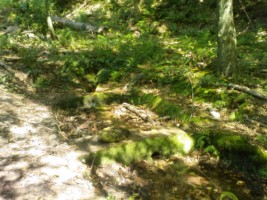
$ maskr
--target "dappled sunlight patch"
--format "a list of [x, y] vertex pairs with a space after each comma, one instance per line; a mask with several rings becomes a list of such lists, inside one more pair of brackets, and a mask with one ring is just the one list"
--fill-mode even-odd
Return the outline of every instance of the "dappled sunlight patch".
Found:
[[23, 127], [17, 126], [12, 126], [10, 129], [11, 133], [16, 134], [13, 136], [17, 137], [22, 136], [20, 137], [24, 136], [30, 132], [34, 133], [35, 132], [37, 131], [36, 128], [32, 127], [34, 126], [29, 125], [27, 126], [21, 126]]
[[19, 95], [9, 92], [1, 87], [1, 91], [3, 95], [0, 114], [1, 118], [2, 131], [6, 132], [6, 136], [1, 134], [0, 141], [1, 146], [0, 157], [0, 179], [1, 177], [0, 198], [6, 199], [7, 195], [11, 195], [10, 198], [38, 199], [42, 198], [53, 199], [59, 196], [65, 199], [71, 199], [80, 198], [78, 199], [90, 198], [95, 195], [92, 183], [83, 176], [83, 172], [86, 170], [86, 166], [80, 162], [78, 158], [81, 154], [81, 152], [76, 151], [69, 146], [58, 139], [56, 134], [55, 125], [56, 123], [48, 107], [46, 107], [36, 102], [31, 101]]
[[191, 185], [195, 185], [202, 186], [207, 185], [209, 184], [208, 179], [207, 181], [204, 177], [198, 176], [189, 176], [185, 178], [187, 183]]
[[258, 42], [266, 42], [267, 41], [266, 37], [267, 39], [267, 31], [262, 29], [259, 29], [257, 33], [257, 38]]
[[[1, 33], [6, 33], [0, 40], [1, 74], [0, 83], [7, 85], [12, 91], [21, 92], [28, 97], [32, 95], [46, 104], [54, 104], [56, 122], [44, 107], [29, 106], [33, 102], [24, 102], [12, 97], [0, 96], [2, 108], [13, 106], [17, 109], [8, 110], [2, 109], [0, 118], [4, 120], [0, 141], [4, 151], [0, 166], [18, 160], [34, 161], [32, 165], [22, 164], [20, 173], [29, 173], [30, 168], [48, 169], [44, 172], [52, 176], [51, 180], [45, 179], [30, 189], [34, 191], [44, 188], [40, 196], [50, 193], [57, 199], [67, 199], [73, 196], [82, 199], [78, 187], [87, 185], [77, 177], [71, 178], [71, 174], [84, 169], [76, 160], [77, 155], [54, 137], [57, 129], [65, 141], [78, 146], [81, 150], [92, 153], [89, 174], [95, 170], [106, 169], [106, 173], [98, 174], [101, 179], [98, 186], [109, 200], [116, 191], [121, 190], [122, 196], [115, 196], [122, 199], [170, 199], [174, 198], [197, 199], [218, 199], [222, 182], [226, 190], [236, 187], [236, 182], [230, 185], [228, 181], [240, 175], [234, 171], [228, 179], [219, 166], [226, 159], [231, 168], [236, 160], [237, 165], [246, 168], [247, 158], [251, 163], [253, 175], [244, 175], [255, 182], [251, 187], [260, 188], [252, 191], [262, 190], [263, 184], [257, 184], [254, 178], [257, 170], [266, 177], [266, 153], [266, 116], [265, 105], [246, 94], [228, 89], [226, 80], [221, 80], [213, 74], [216, 68], [216, 58], [215, 1], [139, 1], [108, 0], [78, 1], [56, 0], [51, 7], [51, 13], [76, 21], [104, 27], [102, 33], [94, 34], [83, 31], [75, 31], [65, 27], [55, 30], [59, 40], [52, 41], [46, 33], [47, 29], [43, 19], [45, 15], [43, 7], [38, 6], [41, 0], [20, 1], [1, 0], [0, 5], [10, 5], [5, 9], [0, 9]], [[233, 80], [236, 84], [241, 83], [262, 93], [267, 92], [265, 81], [266, 71], [266, 32], [254, 13], [261, 16], [265, 12], [253, 8], [260, 2], [246, 1], [244, 5], [252, 19], [255, 30], [248, 29], [239, 5], [236, 5], [236, 27], [244, 32], [238, 35], [240, 78]], [[192, 159], [192, 155], [188, 154], [194, 145], [194, 141], [187, 135], [176, 135], [176, 129], [157, 127], [173, 127], [177, 127], [200, 136], [196, 138], [198, 155]], [[129, 180], [124, 166], [116, 166], [117, 162], [129, 164], [139, 162], [140, 170], [131, 174], [137, 178]], [[212, 165], [198, 173], [191, 173], [187, 166], [199, 167], [199, 156], [205, 156]], [[169, 155], [179, 153], [186, 166], [173, 162], [173, 170], [168, 170]], [[206, 173], [219, 172], [213, 178], [218, 185], [206, 187], [204, 179], [210, 180]], [[6, 179], [5, 185], [20, 178], [10, 173], [14, 179]], [[12, 26], [21, 28], [19, 34], [15, 31], [7, 32]], [[107, 161], [111, 166], [97, 167], [98, 163]], [[220, 119], [210, 118], [213, 111], [220, 115]], [[237, 187], [239, 191], [247, 190], [246, 181], [244, 185]], [[224, 136], [220, 135], [220, 129], [230, 133]], [[133, 111], [124, 107], [126, 101]], [[205, 109], [207, 101], [212, 111]], [[110, 190], [106, 190], [109, 177]], [[59, 192], [51, 191], [54, 185]], [[141, 179], [136, 189], [134, 183]], [[12, 157], [13, 151], [19, 155]], [[92, 186], [87, 190], [92, 193]], [[256, 165], [262, 166], [259, 171]], [[217, 194], [209, 196], [212, 192]], [[26, 181], [23, 186], [28, 186]]]

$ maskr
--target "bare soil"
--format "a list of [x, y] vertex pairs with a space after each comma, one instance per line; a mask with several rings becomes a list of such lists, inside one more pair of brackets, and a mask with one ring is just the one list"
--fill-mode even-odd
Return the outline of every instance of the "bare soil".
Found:
[[57, 135], [58, 132], [55, 118], [49, 108], [39, 103], [30, 100], [20, 95], [9, 92], [1, 86], [0, 89], [1, 94], [0, 99], [0, 144], [1, 148], [0, 155], [0, 199], [55, 199], [65, 200], [86, 199], [97, 199], [102, 198], [95, 195], [95, 189], [92, 183], [87, 178], [85, 172], [87, 168], [79, 159], [82, 153], [58, 138]]

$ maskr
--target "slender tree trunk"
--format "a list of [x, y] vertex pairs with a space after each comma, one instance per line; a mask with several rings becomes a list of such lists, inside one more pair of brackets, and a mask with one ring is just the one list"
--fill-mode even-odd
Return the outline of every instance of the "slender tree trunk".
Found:
[[233, 0], [218, 0], [218, 40], [217, 61], [217, 72], [219, 76], [226, 77], [235, 77], [237, 74], [237, 67], [236, 46], [236, 33], [234, 24], [233, 13]]
[[50, 16], [49, 9], [49, 4], [48, 0], [45, 0], [45, 6], [46, 12], [47, 22], [48, 28], [50, 32], [52, 40], [53, 39], [57, 39], [57, 37], [55, 33], [52, 20]]

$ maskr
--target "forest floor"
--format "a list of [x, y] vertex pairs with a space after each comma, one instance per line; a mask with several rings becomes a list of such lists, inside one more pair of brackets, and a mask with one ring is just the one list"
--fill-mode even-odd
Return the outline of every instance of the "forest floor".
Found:
[[0, 117], [1, 131], [0, 144], [1, 148], [0, 155], [0, 199], [67, 199], [71, 200], [76, 199], [96, 199], [92, 183], [85, 177], [87, 166], [77, 159], [82, 154], [65, 142], [59, 140], [57, 136], [57, 127], [55, 118], [49, 108], [45, 106], [19, 95], [9, 92], [1, 86], [0, 89], [1, 94], [0, 101]]
[[[267, 200], [267, 186], [266, 171], [260, 172], [248, 158], [252, 150], [246, 150], [258, 146], [266, 152], [267, 144], [267, 128], [266, 124], [267, 108], [266, 102], [222, 85], [217, 85], [212, 76], [202, 77], [202, 85], [192, 79], [176, 66], [157, 71], [155, 66], [148, 68], [143, 60], [153, 60], [153, 52], [160, 47], [154, 44], [155, 40], [148, 40], [133, 36], [128, 39], [118, 38], [123, 43], [117, 47], [122, 50], [117, 56], [112, 49], [109, 53], [110, 42], [100, 35], [84, 38], [84, 41], [93, 41], [94, 50], [77, 50], [65, 48], [73, 42], [74, 46], [80, 44], [66, 31], [61, 37], [60, 41], [64, 47], [56, 49], [57, 43], [53, 43], [43, 36], [30, 32], [21, 33], [18, 26], [12, 26], [7, 21], [6, 13], [2, 12], [0, 16], [2, 44], [0, 63], [0, 199], [68, 199], [72, 200], [89, 199], [147, 199], [162, 199], [201, 200], [226, 199]], [[116, 144], [118, 142], [100, 142], [101, 131], [116, 127], [126, 128], [134, 137], [144, 133], [148, 135], [156, 128], [167, 133], [170, 129], [183, 130], [191, 136], [196, 135], [196, 147], [189, 155], [183, 156], [177, 154], [167, 157], [153, 153], [150, 159], [135, 162], [128, 166], [116, 162], [99, 166], [83, 162], [83, 156]], [[134, 98], [127, 102], [141, 113], [150, 117], [151, 121], [144, 120], [141, 115], [125, 109], [123, 99], [105, 105], [98, 109], [87, 109], [75, 101], [82, 97], [96, 93], [106, 94], [112, 91], [122, 95], [131, 85], [145, 94], [153, 94], [156, 100], [172, 102], [181, 112], [178, 116], [171, 118], [172, 109], [162, 115], [155, 113], [149, 105], [133, 104]], [[73, 76], [77, 67], [82, 69], [88, 67], [89, 61], [93, 63], [94, 76], [88, 79], [97, 80], [102, 75], [103, 80], [108, 77], [104, 68], [117, 59], [119, 65], [129, 57], [140, 67], [135, 71], [122, 74], [121, 81], [116, 82], [118, 73], [114, 73], [114, 80], [103, 84]], [[177, 44], [166, 38], [166, 51], [168, 56], [179, 54], [178, 59], [187, 63], [200, 53], [182, 52], [184, 38], [186, 47], [188, 37], [183, 38], [181, 33], [181, 39]], [[221, 149], [210, 139], [225, 132], [235, 138], [247, 139], [243, 151], [232, 154], [232, 146], [242, 147], [238, 139], [234, 144], [223, 141], [226, 147]], [[239, 83], [246, 86], [266, 91], [266, 75], [259, 70]], [[216, 113], [221, 115], [219, 119], [212, 118], [211, 111], [214, 101], [218, 102]], [[192, 69], [192, 78], [200, 72]], [[175, 92], [169, 92], [176, 83]], [[122, 142], [132, 142], [130, 137]], [[127, 46], [127, 41], [136, 41]], [[169, 60], [177, 60], [175, 56]], [[262, 45], [262, 51], [267, 47]], [[135, 51], [125, 51], [129, 48]], [[261, 178], [261, 173], [266, 176]], [[179, 79], [183, 74], [184, 78]]]
[[[0, 194], [2, 199], [108, 199], [114, 199], [217, 199], [223, 194], [227, 196], [234, 194], [241, 199], [266, 199], [266, 180], [250, 174], [233, 170], [228, 163], [197, 151], [192, 152], [189, 156], [184, 156], [175, 155], [167, 158], [156, 155], [151, 160], [138, 162], [130, 166], [126, 166], [116, 163], [104, 165], [100, 167], [86, 165], [78, 158], [94, 148], [102, 148], [104, 144], [95, 139], [103, 128], [112, 126], [112, 117], [119, 115], [118, 119], [133, 133], [141, 129], [149, 132], [152, 128], [150, 123], [146, 122], [134, 113], [127, 113], [120, 103], [113, 104], [98, 112], [87, 112], [82, 110], [58, 111], [51, 109], [53, 102], [52, 94], [35, 95], [34, 97], [24, 92], [20, 94], [8, 91], [2, 84], [0, 89], [1, 95], [0, 101], [1, 133], [0, 141], [1, 149], [0, 155], [1, 159], [0, 169], [1, 173], [1, 189]], [[25, 82], [23, 74], [13, 70], [11, 65], [1, 69], [2, 74], [8, 73], [7, 69], [12, 70], [21, 81], [16, 80], [16, 87], [27, 88], [31, 91], [31, 86]], [[140, 107], [140, 111], [144, 111], [156, 121], [160, 118], [157, 115]], [[167, 122], [158, 122], [158, 127], [167, 127]], [[230, 189], [233, 193], [224, 192]]]

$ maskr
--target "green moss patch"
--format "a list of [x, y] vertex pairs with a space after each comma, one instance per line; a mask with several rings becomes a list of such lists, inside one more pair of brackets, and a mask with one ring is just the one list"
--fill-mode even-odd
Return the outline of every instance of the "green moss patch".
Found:
[[254, 145], [250, 143], [248, 139], [244, 136], [224, 133], [220, 133], [218, 134], [214, 134], [213, 136], [212, 143], [218, 148], [220, 152], [224, 154], [228, 157], [233, 157], [233, 155], [238, 156], [239, 154], [240, 159], [245, 160], [256, 166], [267, 164], [267, 154], [266, 150], [265, 150], [259, 146]]
[[100, 130], [99, 137], [99, 141], [105, 143], [112, 143], [121, 141], [129, 137], [130, 136], [130, 132], [129, 130], [125, 128], [113, 127], [106, 127], [108, 128], [104, 128], [101, 132]]
[[171, 102], [165, 100], [159, 96], [150, 93], [146, 94], [121, 94], [109, 92], [94, 92], [94, 93], [84, 96], [83, 101], [83, 103], [84, 107], [88, 108], [95, 107], [100, 107], [107, 104], [114, 102], [122, 103], [123, 102], [129, 102], [136, 105], [142, 105], [149, 108], [158, 114], [162, 116], [169, 116], [173, 119], [178, 119], [176, 118], [184, 119], [188, 119], [189, 115], [184, 112], [181, 107]]
[[85, 157], [86, 162], [91, 165], [101, 165], [113, 162], [118, 162], [123, 164], [128, 165], [134, 162], [145, 159], [150, 159], [153, 154], [158, 154], [163, 156], [167, 156], [176, 153], [188, 154], [193, 147], [194, 143], [191, 137], [181, 130], [177, 129], [177, 133], [168, 135], [163, 135], [161, 131], [157, 133], [162, 135], [159, 136], [156, 136], [144, 139], [138, 141], [134, 141], [110, 147], [109, 148], [92, 153]]
[[83, 105], [85, 108], [98, 107], [105, 106], [103, 105], [109, 104], [113, 102], [123, 102], [125, 99], [125, 95], [123, 95], [116, 93], [109, 93], [99, 92], [95, 92], [88, 95], [84, 96], [83, 101]]
[[83, 104], [83, 97], [75, 96], [71, 96], [73, 97], [66, 97], [57, 102], [56, 103], [54, 106], [56, 108], [65, 109], [69, 109], [78, 108], [82, 106]]
[[146, 106], [158, 114], [163, 116], [166, 115], [167, 115], [174, 119], [179, 118], [189, 118], [189, 116], [183, 112], [182, 108], [181, 108], [175, 104], [165, 100], [162, 98], [153, 94], [149, 93], [147, 94], [143, 94], [139, 96], [132, 97], [132, 100], [134, 104], [144, 105]]

